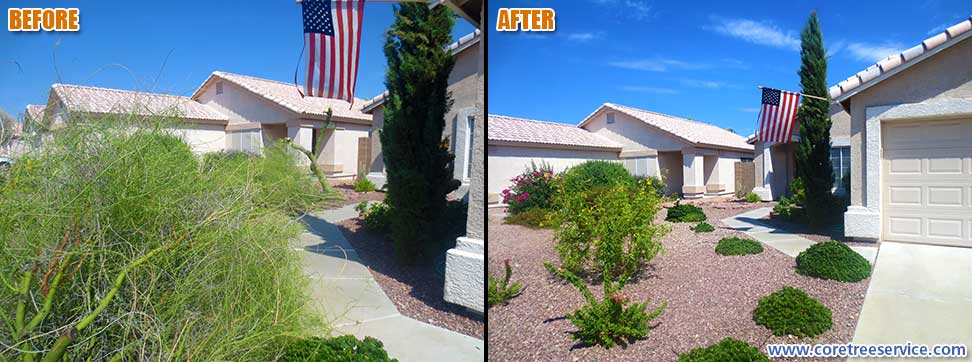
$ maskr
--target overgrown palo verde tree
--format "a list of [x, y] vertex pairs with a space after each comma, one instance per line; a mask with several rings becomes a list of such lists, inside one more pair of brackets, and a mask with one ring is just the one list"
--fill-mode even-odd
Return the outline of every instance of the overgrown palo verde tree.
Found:
[[453, 56], [445, 47], [451, 42], [451, 31], [455, 21], [454, 15], [446, 6], [431, 7], [424, 3], [406, 3], [394, 6], [395, 22], [387, 33], [384, 51], [388, 64], [385, 84], [389, 94], [384, 104], [384, 124], [380, 137], [387, 177], [385, 202], [389, 205], [391, 213], [390, 236], [401, 259], [406, 262], [413, 262], [432, 257], [444, 245], [446, 195], [457, 188], [461, 182], [453, 179], [454, 157], [448, 150], [448, 141], [442, 138], [446, 114], [453, 103], [447, 89], [449, 75], [455, 63]]
[[823, 98], [817, 99], [803, 96], [797, 115], [800, 126], [800, 138], [796, 153], [797, 173], [804, 183], [806, 191], [806, 203], [805, 208], [811, 226], [819, 227], [832, 217], [829, 213], [834, 200], [831, 191], [833, 184], [832, 169], [830, 159], [830, 135], [831, 121], [829, 113], [830, 100], [826, 83], [827, 61], [819, 21], [814, 10], [801, 33], [801, 67], [799, 73], [802, 93]]

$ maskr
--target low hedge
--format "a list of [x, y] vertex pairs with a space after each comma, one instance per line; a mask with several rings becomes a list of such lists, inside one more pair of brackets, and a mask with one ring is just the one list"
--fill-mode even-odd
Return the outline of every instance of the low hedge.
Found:
[[338, 336], [340, 337], [326, 338], [313, 337], [305, 339], [293, 340], [287, 347], [279, 361], [286, 362], [397, 362], [397, 359], [390, 358], [384, 348], [382, 342], [367, 335], [362, 341], [351, 335]]
[[718, 254], [728, 256], [758, 254], [764, 251], [761, 243], [757, 241], [748, 239], [743, 239], [735, 237], [727, 237], [729, 238], [724, 238], [719, 241], [715, 249]]
[[832, 327], [832, 313], [830, 309], [801, 290], [789, 286], [760, 299], [756, 308], [753, 313], [753, 317], [757, 324], [767, 327], [777, 336], [792, 335], [800, 337], [813, 337], [821, 334]]
[[672, 222], [699, 222], [706, 221], [707, 217], [701, 208], [697, 206], [689, 204], [681, 204], [677, 201], [676, 204], [670, 208], [668, 208], [667, 215], [665, 220]]
[[797, 271], [800, 274], [825, 279], [836, 280], [844, 282], [856, 282], [867, 278], [871, 272], [871, 265], [865, 258], [846, 245], [836, 241], [829, 241], [815, 244], [802, 252], [796, 257]]
[[705, 233], [712, 232], [716, 229], [713, 226], [705, 222], [701, 222], [696, 225], [690, 228], [693, 231], [697, 233]]
[[756, 348], [742, 341], [727, 337], [716, 344], [701, 348], [697, 348], [678, 356], [678, 362], [758, 362], [769, 361], [768, 357]]

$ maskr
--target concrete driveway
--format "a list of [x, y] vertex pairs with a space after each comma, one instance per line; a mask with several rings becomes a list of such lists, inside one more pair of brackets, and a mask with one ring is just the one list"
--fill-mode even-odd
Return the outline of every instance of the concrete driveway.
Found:
[[853, 343], [921, 343], [929, 345], [951, 343], [972, 344], [972, 248], [965, 248], [886, 242], [882, 242], [857, 326]]

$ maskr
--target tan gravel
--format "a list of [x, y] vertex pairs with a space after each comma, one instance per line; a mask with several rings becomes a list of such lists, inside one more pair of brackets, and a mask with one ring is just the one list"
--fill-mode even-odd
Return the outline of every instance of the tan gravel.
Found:
[[[487, 313], [489, 357], [490, 361], [674, 361], [680, 353], [717, 342], [728, 335], [761, 348], [768, 343], [845, 343], [851, 340], [868, 282], [846, 283], [816, 279], [795, 274], [794, 259], [770, 247], [758, 255], [727, 257], [716, 254], [713, 249], [720, 238], [730, 236], [745, 237], [717, 220], [768, 204], [764, 203], [751, 204], [721, 201], [700, 203], [716, 232], [697, 234], [688, 229], [693, 223], [674, 224], [672, 232], [662, 240], [668, 253], [659, 256], [647, 267], [648, 275], [629, 284], [622, 293], [636, 300], [668, 301], [669, 306], [661, 316], [651, 322], [652, 330], [646, 338], [628, 346], [609, 349], [578, 345], [570, 338], [575, 326], [562, 317], [582, 305], [583, 301], [576, 289], [552, 277], [542, 266], [543, 261], [557, 262], [552, 230], [533, 230], [520, 226], [502, 224], [505, 209], [490, 209], [488, 213], [488, 270], [495, 275], [501, 275], [503, 259], [510, 258], [513, 266], [513, 279], [523, 282], [525, 290], [508, 305], [491, 308]], [[790, 337], [774, 337], [770, 331], [752, 321], [752, 312], [759, 298], [778, 290], [784, 286], [793, 286], [802, 289], [832, 309], [835, 327], [814, 339], [798, 339]], [[660, 223], [665, 214], [664, 209], [656, 216]]]

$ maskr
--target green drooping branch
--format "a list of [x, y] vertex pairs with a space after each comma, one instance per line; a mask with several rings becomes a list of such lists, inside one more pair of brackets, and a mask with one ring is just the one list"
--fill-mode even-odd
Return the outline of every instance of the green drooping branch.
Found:
[[[284, 141], [292, 148], [304, 154], [310, 160], [310, 169], [317, 179], [321, 187], [322, 191], [326, 193], [330, 192], [330, 186], [327, 182], [324, 174], [317, 163], [317, 161], [324, 147], [317, 147], [317, 149], [309, 150], [300, 145], [295, 143], [291, 139], [287, 138]], [[326, 113], [323, 126], [318, 131], [318, 139], [323, 142], [326, 130], [331, 128], [332, 113], [332, 109], [329, 107]], [[311, 147], [315, 148], [316, 144]]]

